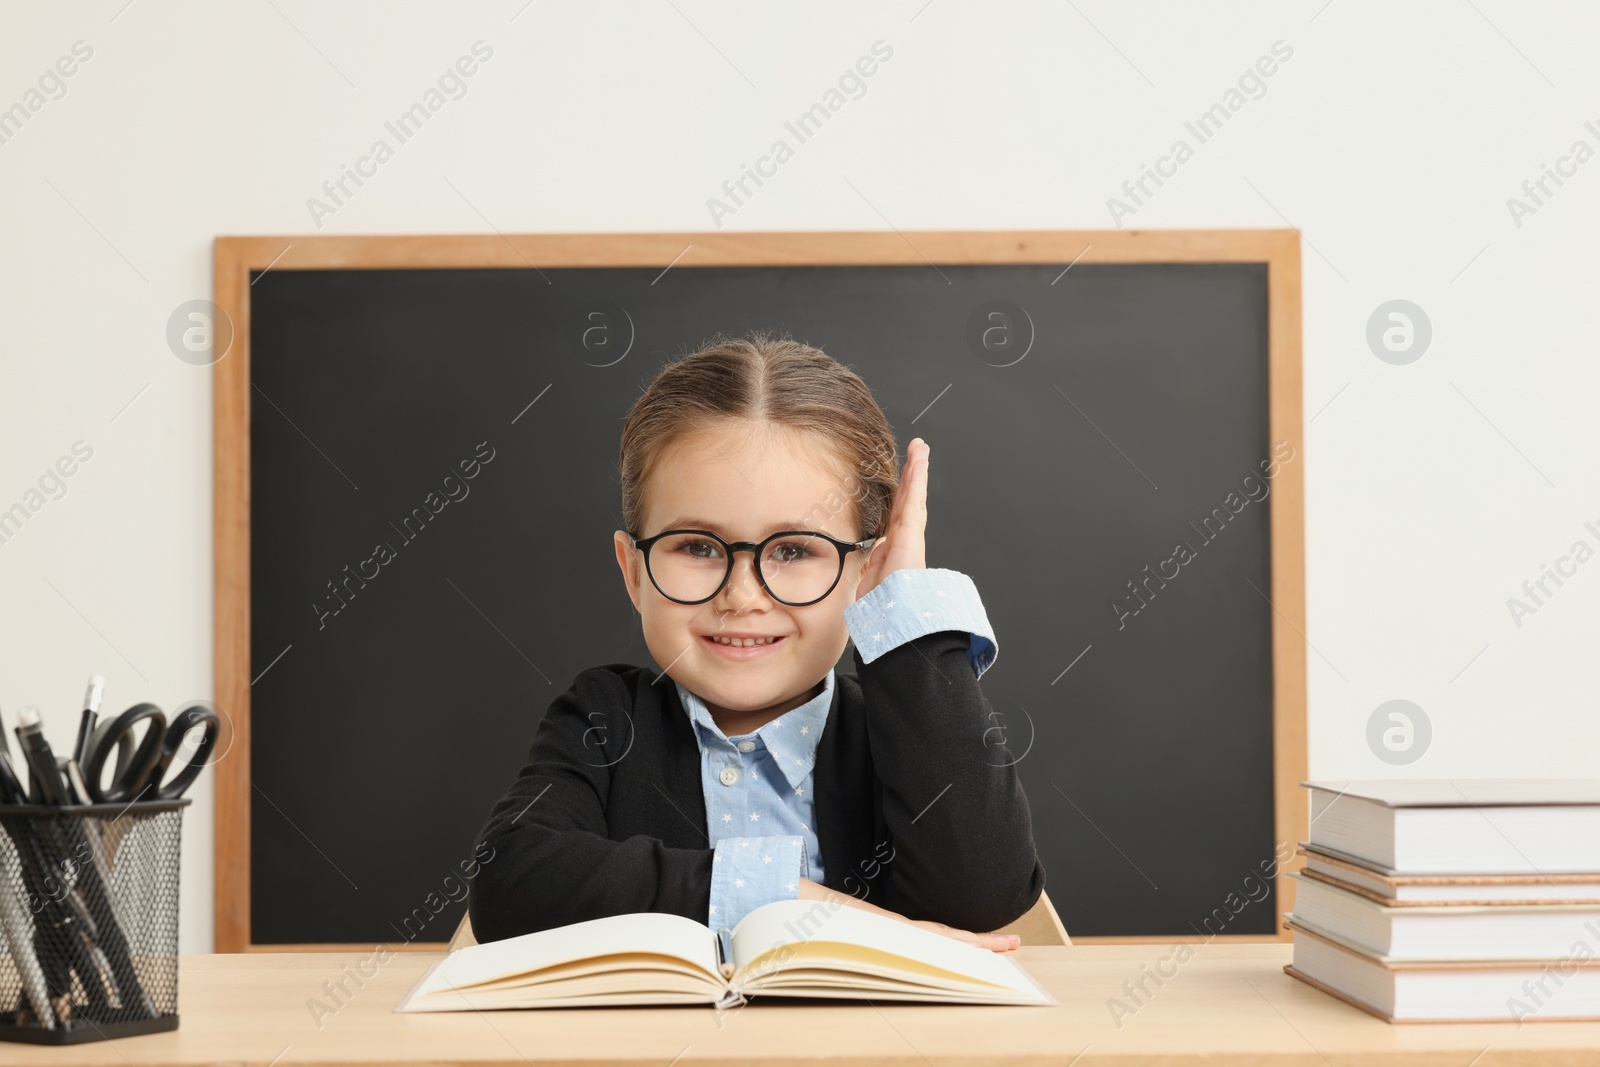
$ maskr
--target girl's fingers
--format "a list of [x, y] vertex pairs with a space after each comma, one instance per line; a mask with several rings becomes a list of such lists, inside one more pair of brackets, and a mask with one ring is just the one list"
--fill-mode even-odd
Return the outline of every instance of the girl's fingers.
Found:
[[895, 529], [904, 525], [910, 502], [913, 498], [917, 468], [917, 453], [916, 444], [919, 439], [915, 439], [907, 445], [907, 455], [891, 508], [890, 528]]
[[874, 588], [895, 568], [924, 566], [925, 542], [928, 446], [920, 437], [907, 444], [907, 455], [882, 539], [873, 545], [861, 572], [858, 594], [863, 596]]
[[[926, 526], [927, 506], [927, 489], [928, 445], [919, 438], [908, 447], [909, 457], [897, 497], [901, 505], [895, 518], [896, 528], [902, 531], [902, 540], [911, 546], [920, 546]], [[921, 448], [915, 447], [920, 442]]]
[[998, 952], [1005, 952], [1020, 946], [1020, 938], [1015, 934], [970, 934], [971, 943], [978, 947]]
[[908, 444], [908, 458], [902, 469], [901, 476], [894, 496], [892, 500], [888, 528], [891, 531], [897, 527], [903, 512], [911, 466], [911, 460], [909, 452], [911, 446]]
[[928, 471], [931, 449], [923, 442], [918, 462], [912, 501], [912, 508], [914, 524], [920, 534], [926, 523], [927, 509]]
[[919, 922], [915, 924], [941, 934], [987, 950], [999, 952], [1006, 952], [1020, 947], [1020, 936], [1013, 934], [983, 933], [974, 933], [934, 922]]

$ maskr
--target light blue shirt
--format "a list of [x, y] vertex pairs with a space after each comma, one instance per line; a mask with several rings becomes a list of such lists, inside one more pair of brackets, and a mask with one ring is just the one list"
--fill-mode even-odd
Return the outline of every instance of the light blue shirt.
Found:
[[[700, 753], [708, 838], [714, 850], [708, 926], [719, 931], [725, 958], [731, 958], [729, 934], [740, 918], [755, 908], [775, 900], [797, 898], [800, 877], [822, 882], [824, 869], [817, 838], [812, 783], [816, 749], [825, 726], [836, 683], [835, 671], [829, 671], [818, 695], [750, 733], [728, 737], [718, 727], [701, 699], [675, 682], [679, 697], [693, 724]], [[940, 567], [892, 571], [877, 587], [844, 609], [844, 619], [864, 664], [904, 643], [930, 633], [951, 630], [969, 633], [968, 659], [979, 678], [997, 659], [997, 643], [974, 584], [967, 575]]]

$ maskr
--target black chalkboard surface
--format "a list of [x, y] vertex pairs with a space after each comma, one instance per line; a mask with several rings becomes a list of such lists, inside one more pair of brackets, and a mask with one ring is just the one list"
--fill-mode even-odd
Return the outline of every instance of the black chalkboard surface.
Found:
[[584, 668], [612, 661], [651, 664], [614, 560], [611, 532], [621, 524], [616, 458], [622, 415], [660, 364], [720, 332], [779, 331], [820, 347], [865, 377], [904, 442], [920, 434], [932, 444], [928, 561], [973, 576], [998, 636], [1000, 656], [982, 684], [997, 712], [996, 759], [1019, 759], [1052, 900], [1072, 935], [1274, 934], [1275, 901], [1248, 889], [1283, 846], [1274, 840], [1273, 685], [1269, 466], [1295, 461], [1269, 440], [1267, 266], [1254, 263], [1002, 264], [883, 266], [332, 270], [275, 269], [250, 276], [251, 939], [257, 943], [445, 941], [461, 915], [473, 838], [490, 806], [515, 775], [544, 708]]

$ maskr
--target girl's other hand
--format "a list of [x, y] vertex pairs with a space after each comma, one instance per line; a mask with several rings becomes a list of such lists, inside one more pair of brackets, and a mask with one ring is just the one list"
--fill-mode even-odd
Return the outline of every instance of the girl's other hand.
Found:
[[922, 438], [915, 438], [907, 445], [907, 456], [891, 511], [887, 533], [870, 551], [856, 590], [857, 598], [863, 597], [896, 569], [925, 569], [925, 533], [927, 514], [927, 476], [930, 448]]
[[798, 899], [817, 899], [857, 908], [893, 919], [985, 949], [1002, 953], [1020, 948], [1020, 938], [1016, 934], [975, 933], [932, 921], [912, 920], [901, 914], [876, 906], [858, 898], [840, 893], [808, 879], [802, 878], [799, 885]]

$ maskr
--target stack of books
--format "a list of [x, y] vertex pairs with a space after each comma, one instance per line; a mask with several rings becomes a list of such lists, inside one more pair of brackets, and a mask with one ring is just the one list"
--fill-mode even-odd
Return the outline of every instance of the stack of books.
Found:
[[1285, 972], [1390, 1022], [1600, 1019], [1600, 780], [1441, 779], [1311, 783], [1311, 819], [1303, 869], [1289, 874], [1297, 880], [1294, 910], [1285, 917], [1294, 939], [1293, 962]]

